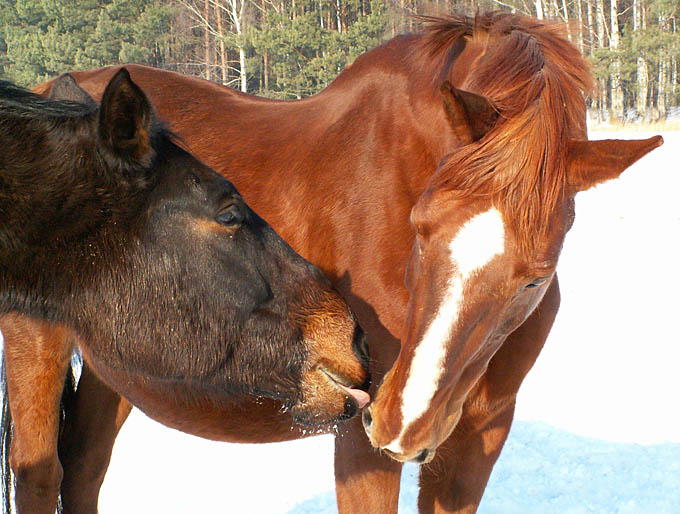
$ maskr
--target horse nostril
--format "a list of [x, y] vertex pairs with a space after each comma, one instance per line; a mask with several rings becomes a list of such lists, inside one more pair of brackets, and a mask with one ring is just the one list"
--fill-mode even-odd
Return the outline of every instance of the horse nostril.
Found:
[[347, 398], [344, 405], [344, 411], [341, 417], [342, 420], [349, 419], [355, 416], [358, 412], [358, 407], [357, 403], [353, 400], [349, 398]]
[[430, 450], [426, 449], [421, 452], [414, 458], [413, 457], [412, 462], [419, 464], [421, 464], [427, 461], [430, 455]]
[[362, 413], [362, 422], [365, 430], [368, 436], [369, 435], [370, 437], [372, 426], [372, 421], [373, 423], [372, 417], [370, 411], [370, 407], [365, 407]]

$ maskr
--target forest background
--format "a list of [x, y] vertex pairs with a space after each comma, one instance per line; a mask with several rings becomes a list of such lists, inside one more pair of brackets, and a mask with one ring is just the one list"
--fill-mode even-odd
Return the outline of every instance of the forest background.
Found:
[[498, 9], [568, 22], [570, 40], [591, 60], [598, 85], [590, 101], [592, 117], [617, 122], [664, 120], [678, 108], [680, 97], [678, 66], [680, 59], [680, 35], [677, 30], [678, 0], [0, 0], [0, 77], [29, 87], [67, 71], [135, 62], [202, 77], [257, 95], [282, 99], [304, 98], [325, 88], [341, 70], [363, 52], [397, 35], [418, 30], [420, 22], [415, 15], [433, 15], [457, 11], [472, 14], [477, 10]]

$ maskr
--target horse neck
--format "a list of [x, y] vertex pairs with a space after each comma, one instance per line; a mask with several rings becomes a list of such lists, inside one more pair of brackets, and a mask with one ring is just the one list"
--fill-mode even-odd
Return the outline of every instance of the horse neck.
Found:
[[[381, 47], [359, 58], [325, 90], [311, 98], [295, 101], [272, 101], [224, 91], [221, 118], [214, 115], [215, 101], [200, 102], [215, 122], [214, 132], [219, 133], [221, 144], [204, 137], [209, 128], [188, 128], [192, 150], [232, 181], [248, 201], [296, 250], [332, 275], [344, 267], [339, 261], [343, 248], [356, 247], [355, 232], [334, 235], [338, 226], [351, 224], [359, 217], [366, 220], [376, 237], [392, 232], [391, 239], [399, 237], [406, 253], [411, 243], [411, 233], [407, 228], [410, 209], [425, 188], [441, 157], [454, 145], [439, 95], [430, 77], [406, 66], [408, 62], [403, 53], [408, 42], [400, 40]], [[377, 206], [386, 211], [389, 204], [394, 206], [389, 212], [371, 217]], [[185, 120], [182, 130], [192, 125]]]
[[[324, 90], [317, 95], [302, 102], [292, 102], [292, 106], [303, 112], [308, 105], [329, 115], [312, 130], [307, 129], [307, 134], [316, 138], [318, 144], [331, 148], [340, 147], [345, 153], [352, 153], [353, 147], [367, 151], [371, 148], [380, 153], [404, 160], [419, 155], [433, 162], [435, 167], [440, 158], [456, 144], [446, 119], [441, 96], [436, 87], [435, 68], [420, 63], [414, 49], [418, 44], [420, 36], [409, 35], [397, 37], [362, 55], [350, 65]], [[342, 133], [340, 142], [329, 137], [319, 141], [319, 134], [331, 135]], [[434, 168], [417, 177], [416, 183], [427, 181]], [[419, 170], [413, 169], [409, 172], [416, 175]], [[288, 137], [296, 136], [289, 132]]]
[[0, 191], [0, 242], [3, 250], [17, 250], [50, 246], [56, 243], [78, 237], [103, 221], [119, 209], [118, 204], [134, 196], [132, 189], [142, 187], [125, 178], [124, 174], [104, 169], [103, 159], [95, 149], [90, 120], [72, 120], [59, 123], [52, 121], [50, 125], [58, 124], [58, 128], [45, 128], [46, 124], [39, 120], [18, 124], [1, 134], [4, 147]]
[[[0, 168], [0, 309], [17, 311], [43, 318], [62, 320], [65, 314], [63, 308], [76, 284], [86, 284], [101, 266], [102, 258], [124, 231], [121, 212], [135, 212], [134, 196], [121, 193], [127, 188], [103, 172], [101, 157], [95, 152], [90, 121], [70, 119], [61, 123], [52, 120], [47, 124], [40, 120], [23, 120], [19, 123], [0, 122], [0, 139], [3, 143], [3, 159]], [[58, 126], [56, 131], [45, 126]], [[111, 234], [111, 227], [115, 227], [115, 235]]]
[[[414, 37], [396, 39], [361, 56], [352, 64], [327, 88], [315, 96], [303, 100], [274, 102], [235, 93], [224, 109], [225, 119], [238, 119], [238, 125], [230, 134], [227, 146], [241, 134], [249, 134], [247, 153], [239, 143], [231, 149], [221, 148], [227, 177], [239, 182], [238, 173], [225, 157], [243, 164], [259, 165], [281, 177], [313, 176], [315, 183], [329, 191], [336, 190], [344, 196], [351, 194], [363, 195], [366, 191], [348, 190], [337, 179], [363, 173], [365, 180], [379, 180], [380, 176], [399, 181], [406, 187], [408, 196], [414, 199], [421, 193], [442, 156], [457, 144], [446, 120], [441, 98], [435, 86], [433, 78], [410, 64], [410, 51]], [[238, 186], [248, 188], [252, 185]]]

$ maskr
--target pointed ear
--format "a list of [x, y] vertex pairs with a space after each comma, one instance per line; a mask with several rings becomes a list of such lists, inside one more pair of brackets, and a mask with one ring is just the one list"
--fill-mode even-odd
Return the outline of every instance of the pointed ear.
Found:
[[617, 177], [632, 164], [652, 150], [663, 144], [663, 137], [655, 136], [648, 139], [640, 140], [597, 140], [593, 141], [573, 140], [569, 142], [568, 155], [568, 179], [573, 192], [583, 191], [597, 184]]
[[485, 97], [455, 88], [449, 81], [445, 81], [440, 88], [446, 113], [452, 128], [457, 137], [465, 144], [469, 144], [482, 138], [495, 124], [498, 117], [498, 113]]
[[111, 80], [105, 89], [100, 106], [98, 131], [101, 142], [117, 157], [147, 165], [153, 157], [153, 150], [150, 144], [150, 136], [153, 120], [153, 109], [147, 97], [137, 85], [133, 83], [127, 70], [123, 67]]
[[64, 73], [54, 80], [52, 84], [48, 99], [53, 100], [66, 100], [84, 104], [91, 106], [97, 105], [90, 95], [76, 83], [75, 79], [68, 73]]

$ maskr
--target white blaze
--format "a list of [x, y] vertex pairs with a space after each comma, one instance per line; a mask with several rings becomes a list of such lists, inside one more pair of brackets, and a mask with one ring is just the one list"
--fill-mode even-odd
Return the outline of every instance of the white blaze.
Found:
[[397, 453], [401, 453], [401, 439], [409, 426], [426, 412], [444, 373], [448, 342], [456, 325], [463, 302], [465, 286], [470, 277], [490, 262], [494, 257], [503, 253], [505, 236], [502, 215], [497, 209], [493, 208], [471, 218], [458, 232], [449, 245], [452, 273], [448, 280], [443, 299], [435, 316], [415, 350], [406, 384], [402, 393], [402, 427], [399, 436], [384, 448]]

